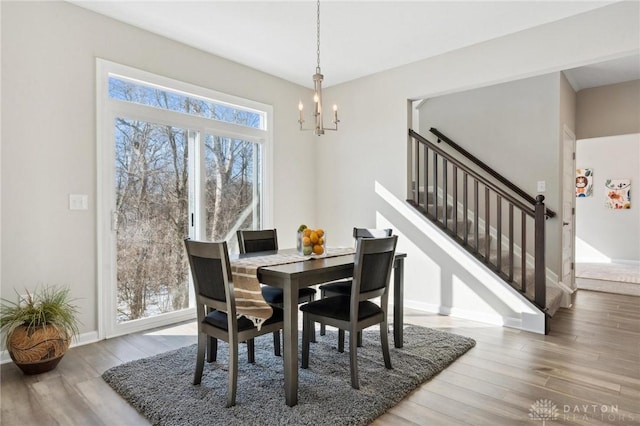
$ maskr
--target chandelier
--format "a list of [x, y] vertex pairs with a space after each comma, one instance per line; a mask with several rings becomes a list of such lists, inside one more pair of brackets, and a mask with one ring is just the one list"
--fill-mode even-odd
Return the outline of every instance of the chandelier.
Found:
[[333, 105], [333, 117], [332, 121], [334, 128], [325, 128], [323, 121], [322, 88], [323, 74], [322, 76], [320, 65], [320, 1], [318, 0], [317, 3], [317, 64], [316, 71], [312, 78], [314, 83], [314, 94], [313, 98], [314, 104], [314, 110], [313, 114], [315, 122], [315, 127], [312, 129], [308, 129], [303, 127], [304, 120], [303, 105], [301, 100], [298, 105], [299, 111], [299, 120], [300, 130], [313, 130], [316, 135], [323, 135], [326, 130], [330, 130], [337, 131], [339, 121], [337, 111], [337, 105]]

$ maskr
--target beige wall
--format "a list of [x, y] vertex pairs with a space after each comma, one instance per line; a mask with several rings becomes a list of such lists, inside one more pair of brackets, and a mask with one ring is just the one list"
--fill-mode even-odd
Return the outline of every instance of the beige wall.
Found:
[[[593, 196], [576, 199], [576, 262], [601, 262], [611, 260], [633, 261], [640, 262], [640, 204], [637, 196], [640, 185], [640, 134], [629, 134], [598, 138], [584, 139], [577, 142], [576, 161], [577, 168], [592, 168]], [[606, 197], [605, 184], [606, 179], [631, 179], [631, 209], [615, 210], [605, 206]]]
[[[297, 100], [310, 98], [310, 90], [79, 8], [66, 2], [2, 2], [1, 30], [2, 34], [2, 267], [0, 292], [10, 298], [14, 288], [32, 287], [40, 283], [65, 283], [80, 300], [82, 333], [97, 330], [97, 272], [95, 58], [99, 57], [226, 93], [274, 105], [274, 224], [282, 233], [282, 246], [294, 244], [293, 230], [302, 221], [326, 228], [332, 245], [352, 244], [351, 227], [389, 225], [401, 236], [398, 249], [407, 253], [405, 284], [407, 302], [465, 315], [471, 313], [514, 326], [528, 321], [527, 308], [497, 291], [490, 276], [445, 240], [438, 240], [438, 232], [405, 207], [406, 187], [407, 99], [436, 96], [560, 71], [564, 69], [626, 55], [639, 48], [638, 2], [620, 2], [571, 18], [326, 89], [325, 99], [341, 106], [341, 129], [318, 138], [296, 129]], [[89, 193], [89, 211], [68, 211], [68, 193]], [[559, 191], [557, 162], [540, 173], [550, 189]], [[516, 166], [528, 167], [528, 158], [515, 157]], [[314, 158], [311, 173], [301, 159]]]
[[564, 127], [566, 125], [572, 133], [576, 133], [576, 106], [577, 99], [575, 90], [571, 86], [564, 73], [560, 73], [560, 118], [559, 122], [560, 126], [559, 131], [559, 137], [562, 142], [563, 137]]
[[[556, 182], [554, 171], [559, 168], [557, 151], [558, 141], [556, 135], [559, 126], [560, 106], [559, 80], [561, 72], [544, 75], [428, 99], [420, 106], [420, 128], [424, 129], [421, 134], [435, 141], [435, 137], [425, 129], [435, 127], [469, 152], [512, 182], [533, 198], [537, 195], [537, 182], [542, 180]], [[557, 275], [559, 266], [558, 233], [554, 232], [547, 235], [547, 267]], [[557, 211], [560, 194], [556, 185], [548, 185], [544, 194], [546, 207]], [[523, 167], [517, 158], [527, 158], [527, 167]], [[533, 253], [533, 238], [529, 238], [529, 251]], [[556, 220], [546, 221], [546, 226], [556, 226]], [[518, 230], [516, 230], [516, 244], [520, 244]], [[483, 202], [478, 212], [483, 217]], [[448, 150], [447, 144], [441, 144], [442, 149]], [[453, 154], [459, 159], [460, 154]]]
[[577, 94], [577, 102], [576, 123], [577, 139], [581, 139], [640, 133], [640, 80], [581, 90]]
[[[274, 224], [281, 232], [281, 245], [293, 246], [295, 229], [303, 220], [315, 224], [315, 163], [306, 164], [305, 173], [295, 173], [300, 158], [312, 158], [314, 146], [312, 132], [302, 133], [296, 127], [297, 100], [311, 97], [310, 90], [88, 11], [65, 2], [3, 2], [1, 22], [2, 40], [2, 258], [1, 293], [3, 297], [15, 297], [14, 288], [20, 291], [44, 284], [68, 285], [80, 308], [83, 333], [97, 330], [98, 274], [96, 198], [97, 192], [96, 102], [96, 57], [127, 65], [225, 93], [272, 105], [274, 114]], [[72, 212], [67, 206], [70, 193], [89, 194], [89, 210]]]
[[[414, 305], [442, 312], [457, 312], [461, 317], [473, 312], [478, 316], [497, 317], [504, 323], [524, 321], [527, 315], [516, 306], [509, 305], [496, 296], [499, 285], [489, 284], [490, 278], [468, 266], [474, 264], [465, 255], [442, 243], [432, 233], [430, 223], [404, 208], [407, 191], [407, 128], [408, 118], [407, 99], [429, 98], [560, 71], [582, 65], [628, 55], [640, 48], [639, 3], [622, 1], [591, 12], [394, 69], [330, 88], [324, 93], [325, 99], [330, 99], [341, 106], [341, 130], [322, 139], [316, 148], [321, 170], [327, 170], [323, 177], [324, 184], [319, 186], [318, 211], [320, 223], [340, 232], [331, 241], [350, 243], [349, 230], [352, 226], [388, 225], [400, 236], [398, 249], [408, 253], [405, 276], [405, 299]], [[559, 125], [537, 149], [535, 145], [522, 155], [518, 152], [511, 158], [512, 168], [520, 168], [546, 182], [552, 209], [559, 210], [560, 178], [560, 130]], [[548, 236], [560, 254], [560, 220], [548, 221]], [[531, 164], [552, 156], [550, 162], [539, 170], [531, 172]], [[483, 146], [477, 146], [477, 152], [493, 153]], [[558, 94], [554, 118], [558, 120]], [[498, 147], [494, 150], [511, 150], [509, 146]], [[328, 207], [339, 206], [339, 213]]]
[[[538, 194], [536, 182], [550, 178], [551, 182], [544, 193], [546, 205], [560, 216], [562, 205], [562, 188], [556, 184], [562, 177], [562, 145], [564, 126], [575, 133], [576, 94], [563, 73], [553, 73], [544, 75], [428, 99], [419, 108], [421, 134], [431, 140], [436, 140], [427, 129], [434, 127], [451, 138], [472, 154], [506, 177], [534, 198]], [[560, 219], [546, 221], [550, 231], [547, 236], [547, 268], [556, 275], [561, 274], [561, 235], [556, 229]], [[523, 167], [517, 158], [527, 158], [527, 167]], [[447, 145], [442, 143], [441, 148], [448, 151]]]

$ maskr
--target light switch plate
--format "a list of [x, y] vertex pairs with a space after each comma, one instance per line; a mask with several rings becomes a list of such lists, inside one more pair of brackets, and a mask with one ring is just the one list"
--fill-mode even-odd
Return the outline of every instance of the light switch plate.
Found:
[[88, 195], [84, 194], [69, 194], [69, 210], [88, 210]]
[[544, 181], [538, 181], [537, 184], [537, 192], [541, 193], [546, 191], [546, 182]]

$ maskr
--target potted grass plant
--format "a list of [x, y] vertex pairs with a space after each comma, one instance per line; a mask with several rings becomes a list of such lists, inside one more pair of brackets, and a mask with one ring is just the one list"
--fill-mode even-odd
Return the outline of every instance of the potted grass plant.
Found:
[[73, 305], [69, 289], [53, 286], [47, 286], [32, 293], [28, 292], [17, 303], [3, 298], [0, 305], [0, 329], [4, 334], [6, 348], [15, 364], [26, 374], [37, 374], [54, 369], [67, 351], [73, 337], [79, 335], [78, 307]]

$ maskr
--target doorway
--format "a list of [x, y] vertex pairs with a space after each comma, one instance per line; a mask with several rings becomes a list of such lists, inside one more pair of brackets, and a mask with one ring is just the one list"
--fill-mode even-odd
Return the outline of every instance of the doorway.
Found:
[[[635, 187], [628, 187], [628, 194], [623, 190], [623, 186], [612, 192], [610, 186], [618, 186], [627, 181], [631, 185], [640, 181], [640, 134], [630, 134], [577, 140], [576, 153], [577, 167], [583, 174], [587, 173], [592, 181], [592, 190], [576, 199], [576, 280], [578, 288], [582, 289], [640, 296], [640, 245], [636, 237], [640, 234], [640, 212], [634, 198], [626, 197]], [[613, 193], [615, 202], [610, 201]]]

